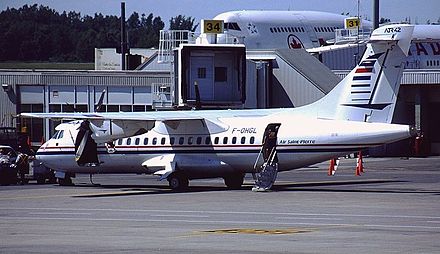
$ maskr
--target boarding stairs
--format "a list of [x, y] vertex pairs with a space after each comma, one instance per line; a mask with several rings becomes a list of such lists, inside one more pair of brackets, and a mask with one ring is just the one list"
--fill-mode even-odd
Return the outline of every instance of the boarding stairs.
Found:
[[262, 192], [270, 190], [276, 179], [278, 171], [278, 162], [276, 162], [276, 157], [277, 152], [275, 147], [274, 147], [271, 152], [269, 157], [261, 166], [259, 171], [255, 175], [255, 184], [253, 188], [252, 187], [252, 191], [257, 192]]

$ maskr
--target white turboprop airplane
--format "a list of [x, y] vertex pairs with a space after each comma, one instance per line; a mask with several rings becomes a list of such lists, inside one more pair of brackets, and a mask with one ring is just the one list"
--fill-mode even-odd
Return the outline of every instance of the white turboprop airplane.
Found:
[[[238, 38], [244, 38], [244, 43], [248, 49], [271, 49], [294, 48], [312, 48], [322, 46], [335, 41], [335, 29], [344, 29], [344, 22], [347, 16], [324, 12], [310, 11], [250, 11], [234, 11], [222, 13], [213, 18], [216, 20], [224, 20], [225, 32]], [[373, 26], [371, 21], [361, 20], [361, 30], [371, 32]], [[221, 35], [219, 35], [219, 41], [221, 41]]]
[[[316, 102], [302, 107], [289, 109], [223, 110], [217, 110], [116, 113], [22, 113], [22, 117], [33, 117], [55, 119], [76, 119], [77, 121], [59, 125], [54, 137], [41, 146], [37, 153], [37, 158], [47, 166], [56, 170], [61, 184], [71, 183], [70, 177], [77, 173], [148, 173], [158, 175], [163, 179], [167, 179], [173, 189], [187, 187], [189, 179], [217, 177], [224, 177], [226, 186], [233, 187], [241, 186], [245, 173], [256, 173], [262, 164], [271, 165], [280, 172], [303, 167], [367, 148], [404, 139], [414, 135], [413, 129], [406, 125], [391, 124], [394, 109], [400, 85], [401, 74], [414, 29], [412, 25], [391, 25], [378, 28], [373, 32], [364, 55], [358, 66], [349, 73], [331, 92]], [[263, 173], [259, 173], [257, 182], [267, 176], [263, 174], [267, 167], [263, 167]], [[273, 183], [277, 174], [268, 180]], [[258, 155], [263, 149], [263, 156]]]

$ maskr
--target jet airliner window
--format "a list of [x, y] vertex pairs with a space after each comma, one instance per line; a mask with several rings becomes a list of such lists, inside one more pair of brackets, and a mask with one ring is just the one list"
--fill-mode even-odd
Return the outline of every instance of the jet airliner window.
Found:
[[237, 138], [238, 137], [233, 137], [232, 140], [232, 144], [236, 144]]
[[202, 143], [202, 137], [197, 137], [196, 143], [199, 145]]
[[140, 143], [140, 138], [136, 138], [135, 141], [135, 145], [139, 145]]
[[123, 143], [123, 139], [118, 139], [118, 140], [117, 144], [120, 145], [124, 144]]
[[131, 145], [131, 138], [127, 138], [126, 143], [127, 145]]
[[146, 145], [148, 145], [148, 138], [144, 138], [143, 144]]
[[61, 130], [57, 138], [59, 139], [63, 138], [64, 130]]
[[224, 26], [224, 28], [230, 30], [234, 30], [241, 31], [240, 26], [239, 28], [238, 23], [234, 22], [228, 22], [230, 23], [225, 23]]
[[163, 138], [161, 140], [161, 145], [164, 145], [166, 140], [167, 139]]
[[193, 143], [193, 137], [189, 137], [188, 140], [188, 145], [192, 145]]
[[228, 142], [228, 137], [224, 137], [223, 140], [223, 144], [227, 144]]
[[154, 145], [158, 144], [157, 143], [157, 138], [153, 138], [152, 143]]
[[247, 137], [242, 137], [241, 140], [241, 144], [245, 144], [246, 138]]
[[170, 144], [173, 145], [174, 145], [175, 141], [175, 137], [170, 137]]
[[184, 137], [180, 137], [179, 140], [179, 144], [182, 145], [183, 145], [184, 141]]
[[52, 138], [53, 139], [57, 139], [57, 137], [60, 131], [56, 131]]
[[215, 137], [214, 142], [216, 144], [220, 143], [219, 142], [219, 137]]

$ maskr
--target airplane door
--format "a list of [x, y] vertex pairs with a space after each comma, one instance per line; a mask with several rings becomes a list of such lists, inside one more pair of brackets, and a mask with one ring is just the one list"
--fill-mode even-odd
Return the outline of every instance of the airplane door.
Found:
[[262, 150], [264, 162], [277, 162], [278, 160], [277, 155], [276, 157], [277, 136], [279, 128], [281, 124], [279, 123], [270, 123], [272, 124], [268, 124], [265, 130], [263, 138], [262, 146]]
[[278, 168], [278, 159], [276, 150], [277, 144], [277, 136], [279, 128], [281, 124], [279, 123], [273, 123], [267, 125], [264, 133], [262, 145], [262, 150], [264, 162], [261, 166], [260, 170], [254, 174], [255, 184], [252, 190], [255, 191], [266, 191], [270, 189], [275, 181], [277, 176]]
[[191, 59], [190, 90], [190, 99], [196, 99], [195, 83], [197, 83], [200, 95], [201, 101], [212, 100], [214, 99], [214, 77], [213, 73], [214, 65], [214, 60], [212, 56], [192, 56]]

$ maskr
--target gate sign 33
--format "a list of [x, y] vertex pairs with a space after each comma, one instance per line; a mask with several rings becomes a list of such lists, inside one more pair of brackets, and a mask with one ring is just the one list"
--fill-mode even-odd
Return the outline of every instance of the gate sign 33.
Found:
[[223, 33], [224, 29], [224, 21], [222, 20], [202, 20], [203, 33], [215, 33], [213, 34]]

